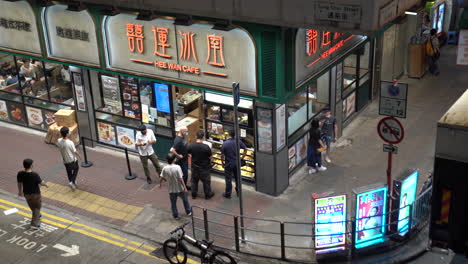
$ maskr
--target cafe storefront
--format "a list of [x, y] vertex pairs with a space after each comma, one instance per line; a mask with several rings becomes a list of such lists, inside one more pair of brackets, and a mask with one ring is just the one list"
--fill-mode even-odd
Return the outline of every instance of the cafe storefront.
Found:
[[326, 107], [330, 107], [339, 121], [340, 131], [368, 101], [366, 83], [370, 87], [371, 43], [363, 36], [319, 31], [308, 29], [282, 29], [278, 27], [245, 23], [226, 27], [203, 19], [186, 21], [168, 16], [148, 16], [136, 11], [122, 11], [114, 16], [103, 15], [96, 6], [81, 10], [56, 2], [48, 7], [32, 6], [26, 1], [0, 1], [0, 59], [2, 74], [0, 81], [0, 120], [46, 131], [54, 121], [54, 113], [61, 108], [75, 110], [80, 135], [110, 147], [124, 147], [134, 151], [136, 130], [143, 123], [155, 132], [158, 142], [153, 146], [159, 157], [163, 158], [171, 147], [177, 130], [184, 125], [189, 131], [188, 142], [194, 142], [197, 130], [204, 130], [213, 150], [213, 171], [222, 172], [219, 149], [233, 127], [234, 115], [233, 111], [232, 82], [240, 82], [241, 96], [239, 107], [240, 138], [248, 147], [246, 165], [241, 168], [243, 179], [253, 184], [257, 191], [273, 195], [280, 195], [289, 186], [289, 177], [305, 160], [304, 150], [307, 140], [308, 123]]

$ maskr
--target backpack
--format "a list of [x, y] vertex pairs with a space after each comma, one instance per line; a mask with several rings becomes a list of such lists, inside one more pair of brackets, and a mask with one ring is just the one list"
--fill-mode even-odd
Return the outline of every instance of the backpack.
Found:
[[433, 49], [431, 39], [428, 39], [425, 44], [425, 47], [426, 55], [431, 57], [435, 55], [434, 48]]

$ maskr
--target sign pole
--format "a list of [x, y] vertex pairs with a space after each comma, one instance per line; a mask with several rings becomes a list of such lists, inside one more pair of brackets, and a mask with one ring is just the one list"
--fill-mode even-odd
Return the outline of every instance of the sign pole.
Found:
[[238, 190], [239, 200], [240, 223], [241, 233], [241, 238], [244, 243], [245, 239], [243, 211], [243, 200], [242, 189], [241, 170], [240, 165], [241, 167], [240, 154], [240, 135], [239, 131], [238, 112], [238, 105], [240, 101], [240, 87], [239, 83], [232, 83], [233, 90], [233, 94], [234, 106], [233, 104], [234, 112], [234, 128], [235, 132], [236, 150], [237, 154], [236, 163], [237, 164], [236, 169], [237, 176], [236, 179], [236, 186]]
[[392, 157], [393, 153], [392, 152], [388, 152], [388, 159], [387, 176], [387, 184], [390, 196], [392, 195], [391, 191], [392, 187], [391, 182], [392, 184]]

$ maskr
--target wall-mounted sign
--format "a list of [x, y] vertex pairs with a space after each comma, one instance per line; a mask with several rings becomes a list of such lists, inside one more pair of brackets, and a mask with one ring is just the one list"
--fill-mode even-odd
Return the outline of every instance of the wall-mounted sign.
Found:
[[459, 65], [464, 65], [464, 66], [468, 65], [468, 30], [460, 30], [459, 33], [459, 38], [457, 51], [457, 55], [456, 64]]
[[321, 31], [314, 29], [298, 29], [296, 37], [296, 49], [295, 53], [296, 61], [296, 87], [299, 87], [311, 78], [329, 64], [342, 56], [357, 44], [366, 39], [366, 36], [354, 35], [347, 33], [342, 33], [326, 31]]
[[78, 110], [81, 111], [85, 112], [86, 110], [85, 93], [82, 81], [82, 78], [81, 73], [76, 72], [72, 72], [73, 80], [73, 82], [75, 93], [77, 105]]
[[391, 1], [379, 9], [379, 28], [383, 27], [386, 24], [393, 20], [397, 15], [397, 1], [395, 0], [391, 0]]
[[112, 69], [148, 75], [221, 89], [232, 90], [232, 82], [239, 82], [243, 92], [256, 94], [256, 53], [254, 44], [249, 34], [240, 28], [236, 28], [229, 31], [213, 30], [213, 25], [203, 24], [194, 24], [190, 26], [174, 25], [174, 21], [160, 18], [150, 21], [136, 20], [135, 15], [121, 14], [119, 15], [105, 18], [104, 24], [107, 66]]
[[417, 191], [417, 187], [419, 171], [415, 171], [414, 173], [409, 176], [403, 181], [401, 185], [399, 205], [398, 222], [397, 226], [398, 230], [400, 236], [404, 236], [409, 231], [410, 211], [412, 207], [414, 202], [416, 198]]
[[35, 54], [41, 54], [41, 49], [37, 27], [36, 18], [35, 14], [30, 4], [26, 1], [8, 2], [10, 1], [0, 1], [0, 48], [8, 49], [8, 50], [25, 52]]
[[80, 12], [68, 11], [66, 5], [54, 5], [43, 9], [43, 21], [46, 38], [47, 53], [49, 57], [67, 60], [84, 64], [97, 65], [100, 63], [96, 33], [94, 21], [89, 12], [85, 10]]
[[333, 21], [340, 22], [353, 23], [360, 24], [362, 15], [361, 10], [361, 6], [357, 5], [347, 4], [341, 4], [330, 2], [317, 2], [316, 15], [316, 20]]

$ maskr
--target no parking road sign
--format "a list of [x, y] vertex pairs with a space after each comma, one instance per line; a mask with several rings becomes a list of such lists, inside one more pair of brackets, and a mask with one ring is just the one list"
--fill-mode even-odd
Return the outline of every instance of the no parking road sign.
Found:
[[391, 116], [395, 117], [406, 118], [407, 102], [408, 84], [399, 83], [395, 79], [393, 82], [385, 81], [381, 81], [381, 86], [379, 106], [379, 115]]
[[377, 130], [380, 137], [386, 142], [392, 144], [397, 144], [401, 142], [403, 140], [404, 136], [404, 130], [402, 125], [396, 118], [392, 117], [385, 117], [378, 123]]

